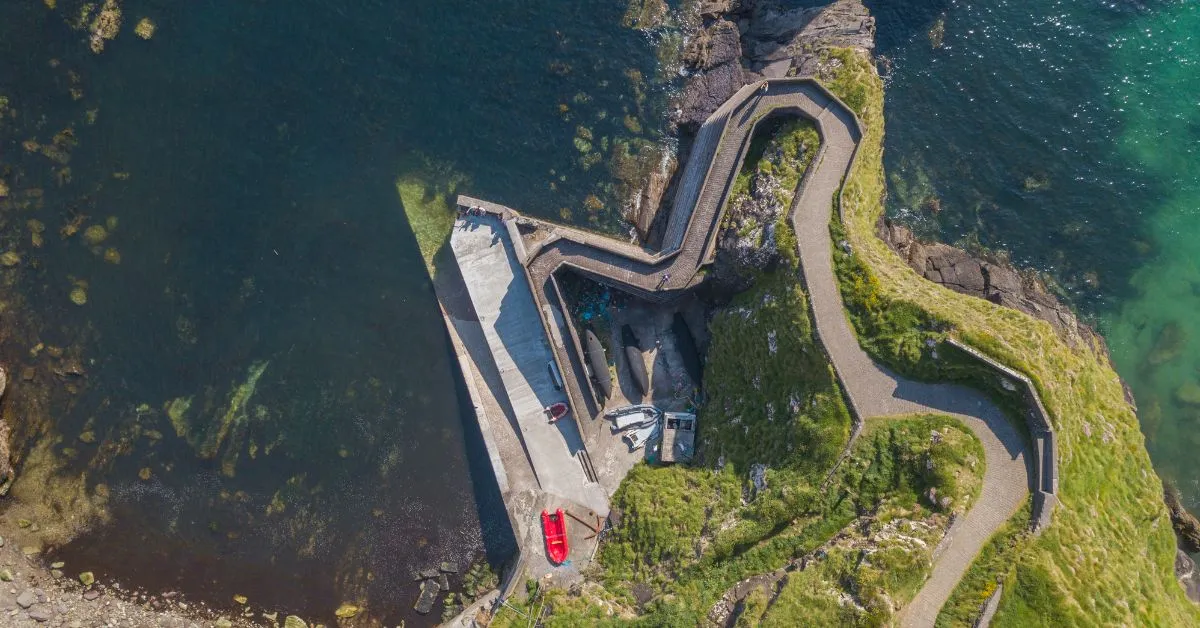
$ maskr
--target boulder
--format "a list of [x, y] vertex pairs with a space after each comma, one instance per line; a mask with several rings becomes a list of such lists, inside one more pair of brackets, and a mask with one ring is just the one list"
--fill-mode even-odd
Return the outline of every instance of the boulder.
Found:
[[43, 604], [36, 604], [26, 612], [30, 618], [40, 623], [43, 623], [49, 621], [55, 617], [55, 612], [50, 606]]
[[433, 607], [440, 589], [439, 583], [435, 580], [426, 580], [422, 582], [418, 599], [414, 606], [414, 610], [423, 615], [429, 613]]
[[31, 589], [27, 589], [18, 595], [16, 602], [22, 609], [27, 609], [38, 603], [38, 595]]
[[710, 19], [714, 19], [726, 15], [732, 11], [735, 4], [735, 0], [703, 0], [700, 5], [700, 13], [703, 18]]
[[1104, 350], [1103, 340], [1088, 326], [1080, 322], [1068, 306], [1064, 305], [1052, 294], [1041, 279], [1032, 273], [1023, 273], [1000, 259], [987, 253], [974, 254], [943, 243], [918, 241], [907, 227], [885, 219], [880, 222], [877, 232], [879, 237], [915, 270], [927, 279], [958, 292], [978, 297], [1046, 321], [1066, 340], [1074, 346], [1081, 340]]
[[1175, 575], [1180, 584], [1184, 588], [1186, 596], [1193, 602], [1200, 603], [1200, 578], [1195, 561], [1190, 558], [1190, 556], [1181, 549], [1177, 549], [1175, 564]]

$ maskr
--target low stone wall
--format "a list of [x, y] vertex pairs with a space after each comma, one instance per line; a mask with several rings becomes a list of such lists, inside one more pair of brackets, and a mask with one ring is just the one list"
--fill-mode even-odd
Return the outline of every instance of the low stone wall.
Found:
[[953, 338], [947, 338], [947, 343], [979, 361], [1005, 380], [1009, 381], [1024, 398], [1026, 409], [1024, 416], [1033, 446], [1034, 462], [1034, 484], [1032, 498], [1031, 528], [1036, 533], [1041, 532], [1049, 523], [1057, 498], [1058, 480], [1057, 457], [1054, 432], [1050, 418], [1031, 380], [1023, 374], [1004, 365], [983, 353]]

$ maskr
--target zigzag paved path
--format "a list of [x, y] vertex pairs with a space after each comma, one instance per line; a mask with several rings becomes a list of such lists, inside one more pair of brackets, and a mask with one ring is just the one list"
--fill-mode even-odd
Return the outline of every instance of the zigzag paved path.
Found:
[[[760, 82], [743, 89], [712, 116], [699, 131], [692, 159], [684, 173], [667, 238], [671, 250], [655, 253], [566, 227], [554, 227], [554, 234], [528, 256], [527, 267], [540, 304], [555, 303], [553, 273], [569, 266], [647, 297], [662, 300], [696, 284], [698, 267], [704, 264], [731, 184], [757, 122], [769, 113], [783, 111], [815, 120], [822, 137], [821, 151], [793, 205], [791, 219], [797, 236], [801, 265], [817, 331], [857, 415], [866, 422], [900, 414], [933, 413], [955, 416], [981, 440], [987, 465], [981, 494], [969, 511], [955, 522], [935, 552], [931, 576], [898, 618], [902, 626], [932, 626], [940, 609], [988, 538], [1029, 498], [1030, 475], [1024, 439], [1002, 412], [979, 391], [956, 385], [921, 383], [904, 378], [873, 362], [861, 348], [847, 320], [833, 268], [829, 226], [834, 198], [851, 167], [861, 128], [853, 114], [814, 80], [770, 79], [765, 93]], [[566, 345], [554, 348], [560, 364], [572, 366], [575, 381], [568, 385], [577, 409], [581, 397], [591, 397], [575, 382], [583, 382], [581, 363]], [[564, 321], [544, 321], [564, 335]]]

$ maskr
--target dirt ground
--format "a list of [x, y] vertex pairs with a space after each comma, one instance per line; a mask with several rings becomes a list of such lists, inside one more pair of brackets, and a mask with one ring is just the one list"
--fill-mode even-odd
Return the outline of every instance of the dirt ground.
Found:
[[[705, 306], [694, 297], [666, 306], [655, 305], [633, 298], [626, 298], [609, 308], [612, 322], [606, 340], [610, 350], [610, 356], [616, 364], [616, 380], [612, 396], [605, 405], [605, 411], [631, 404], [650, 403], [665, 411], [684, 411], [691, 407], [697, 384], [689, 377], [671, 329], [675, 312], [681, 312], [686, 320], [698, 346], [704, 346], [708, 342]], [[602, 417], [583, 422], [584, 439], [601, 484], [610, 496], [615, 491], [626, 474], [639, 461], [658, 454], [652, 446], [631, 452], [619, 433], [612, 432], [612, 423]], [[621, 329], [626, 324], [630, 325], [638, 339], [651, 388], [650, 395], [642, 395], [630, 376], [628, 363], [622, 350]]]

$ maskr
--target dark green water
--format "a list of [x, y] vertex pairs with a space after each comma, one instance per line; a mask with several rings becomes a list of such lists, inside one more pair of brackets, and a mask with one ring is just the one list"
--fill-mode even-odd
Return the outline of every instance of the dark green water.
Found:
[[[72, 566], [154, 591], [176, 590], [226, 606], [234, 593], [249, 595], [252, 606], [325, 617], [341, 602], [363, 603], [377, 620], [411, 619], [412, 570], [442, 559], [502, 561], [511, 551], [511, 536], [451, 359], [431, 290], [392, 182], [413, 175], [437, 185], [464, 180], [465, 190], [539, 214], [610, 225], [618, 200], [609, 164], [618, 140], [639, 134], [651, 144], [661, 141], [668, 82], [656, 78], [655, 36], [621, 27], [623, 4], [558, 0], [360, 4], [126, 0], [123, 32], [98, 56], [66, 22], [81, 3], [62, 0], [54, 13], [35, 0], [0, 2], [0, 90], [10, 114], [0, 125], [0, 178], [9, 186], [0, 239], [22, 262], [4, 270], [4, 360], [12, 369], [34, 367], [35, 379], [15, 386], [6, 403], [43, 409], [63, 476], [107, 487], [109, 520], [92, 519], [75, 542], [51, 550]], [[1069, 298], [1101, 323], [1123, 376], [1135, 387], [1156, 465], [1198, 501], [1200, 414], [1183, 384], [1200, 382], [1200, 294], [1197, 143], [1197, 8], [1181, 2], [1010, 2], [903, 3], [877, 7], [881, 53], [890, 58], [887, 156], [893, 213], [946, 240], [974, 237], [1056, 277]], [[67, 127], [77, 140], [67, 166], [21, 146], [28, 139], [44, 144]], [[80, 215], [80, 227], [116, 222], [96, 250], [57, 231]], [[62, 362], [29, 349], [39, 340], [81, 358], [86, 378], [54, 375]], [[153, 41], [136, 39], [131, 26], [143, 16], [159, 24]], [[926, 32], [944, 12], [945, 45], [933, 49]], [[68, 295], [86, 281], [87, 305], [72, 305]], [[42, 247], [33, 246], [30, 219], [45, 225]], [[941, 203], [936, 217], [920, 207], [933, 196]], [[120, 265], [102, 259], [109, 247], [120, 253]]]
[[[1190, 2], [1044, 2], [1011, 0], [985, 3], [952, 2], [919, 9], [902, 5], [878, 9], [881, 50], [895, 65], [888, 82], [886, 163], [890, 179], [890, 212], [947, 241], [976, 238], [985, 245], [1009, 251], [1016, 263], [1040, 268], [1057, 279], [1065, 295], [1098, 323], [1109, 343], [1119, 371], [1133, 389], [1152, 458], [1161, 474], [1180, 485], [1190, 505], [1200, 504], [1200, 283], [1200, 9]], [[927, 34], [936, 17], [945, 14], [944, 46], [934, 50]], [[939, 198], [941, 211], [933, 216], [925, 199]]]
[[[90, 493], [100, 484], [111, 519], [90, 519], [74, 541], [48, 550], [71, 567], [154, 592], [173, 590], [226, 607], [240, 593], [255, 607], [327, 620], [341, 602], [358, 603], [380, 622], [431, 622], [411, 615], [415, 571], [442, 560], [503, 562], [513, 552], [513, 540], [421, 260], [393, 182], [414, 175], [437, 187], [457, 180], [465, 190], [538, 213], [586, 221], [589, 195], [606, 204], [592, 216], [615, 217], [616, 193], [608, 164], [618, 140], [639, 134], [649, 145], [662, 141], [668, 83], [656, 79], [655, 36], [622, 27], [623, 4], [556, 0], [328, 3], [125, 0], [123, 30], [98, 56], [67, 22], [83, 3], [61, 0], [52, 12], [39, 1], [0, 2], [0, 90], [13, 114], [0, 125], [0, 178], [11, 187], [0, 238], [22, 263], [1, 272], [26, 309], [5, 315], [33, 318], [31, 338], [5, 338], [6, 364], [36, 368], [36, 378], [17, 387], [15, 404], [45, 394], [46, 436], [30, 435], [29, 443], [61, 438], [51, 450], [65, 465], [55, 478], [84, 477]], [[68, 349], [87, 370], [86, 378], [54, 375], [61, 362], [46, 353], [28, 354], [35, 341]], [[72, 128], [69, 165], [21, 147], [30, 138], [43, 145]], [[90, 248], [82, 232], [65, 238], [58, 231], [77, 217], [79, 227], [106, 226], [107, 239]], [[158, 24], [152, 41], [137, 39], [132, 26], [144, 16]], [[40, 247], [33, 244], [30, 219], [45, 225]], [[87, 304], [77, 307], [68, 296], [86, 284]]]

